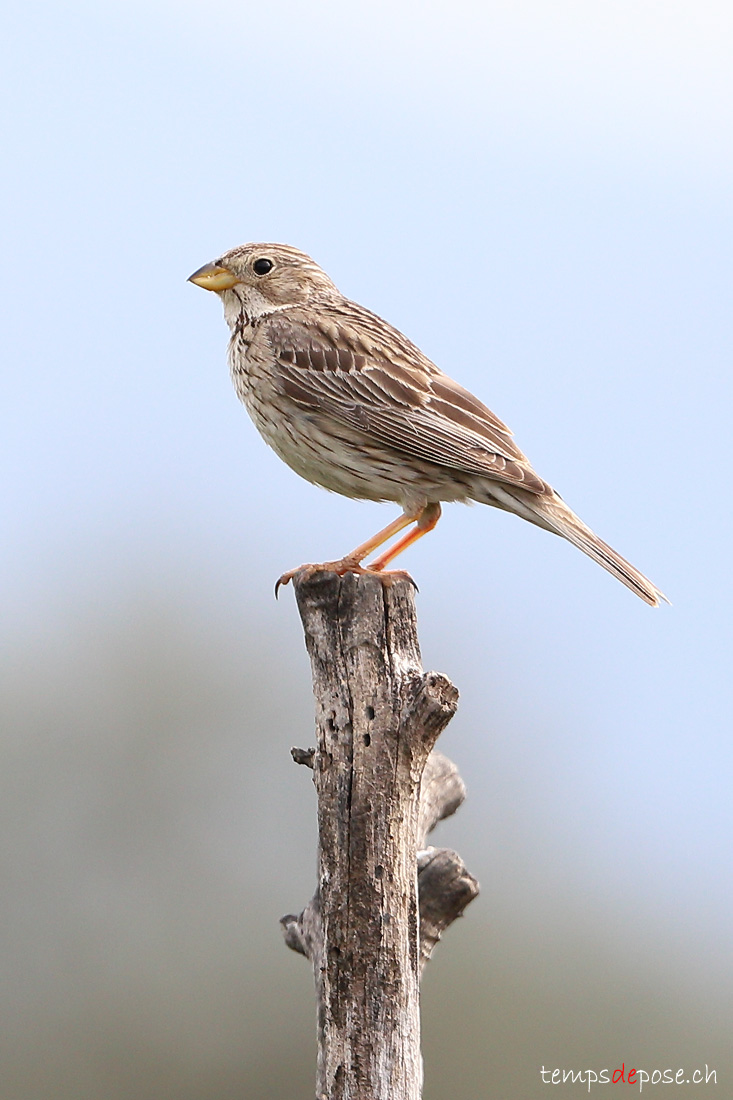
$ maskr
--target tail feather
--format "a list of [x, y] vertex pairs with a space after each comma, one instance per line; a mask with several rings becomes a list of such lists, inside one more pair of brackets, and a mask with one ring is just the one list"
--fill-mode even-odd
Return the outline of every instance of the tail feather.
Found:
[[545, 514], [543, 518], [551, 530], [565, 538], [604, 568], [648, 604], [656, 607], [663, 601], [669, 603], [667, 597], [645, 576], [599, 537], [568, 509], [570, 516], [560, 518]]
[[553, 498], [533, 498], [528, 494], [519, 495], [493, 484], [490, 493], [484, 498], [488, 503], [512, 511], [526, 519], [566, 539], [585, 553], [620, 581], [649, 605], [658, 606], [662, 601], [669, 603], [668, 598], [646, 577], [600, 538], [555, 494]]

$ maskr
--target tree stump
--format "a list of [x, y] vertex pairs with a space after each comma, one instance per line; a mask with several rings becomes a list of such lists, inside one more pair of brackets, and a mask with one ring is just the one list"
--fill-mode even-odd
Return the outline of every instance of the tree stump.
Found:
[[311, 662], [316, 710], [317, 747], [292, 751], [295, 760], [312, 768], [318, 803], [318, 886], [314, 897], [300, 915], [281, 918], [287, 945], [310, 958], [315, 976], [318, 1030], [317, 1100], [419, 1100], [422, 1088], [419, 1005], [420, 972], [443, 931], [478, 893], [478, 885], [453, 851], [425, 847], [426, 835], [440, 819], [456, 811], [466, 793], [452, 762], [433, 750], [436, 740], [457, 709], [458, 692], [444, 675], [422, 672], [412, 582], [401, 575], [384, 581], [375, 576], [319, 572], [294, 577], [294, 586]]

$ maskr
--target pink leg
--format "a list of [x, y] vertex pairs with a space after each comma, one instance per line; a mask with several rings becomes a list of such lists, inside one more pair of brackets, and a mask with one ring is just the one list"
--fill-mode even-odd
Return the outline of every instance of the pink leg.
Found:
[[399, 554], [436, 526], [441, 514], [441, 506], [438, 502], [427, 505], [419, 516], [415, 527], [390, 547], [375, 561], [368, 566], [370, 572], [380, 572]]
[[[282, 575], [275, 586], [276, 596], [280, 586], [288, 583], [296, 573], [307, 570], [311, 573], [318, 571], [330, 571], [342, 576], [349, 572], [361, 573], [375, 571], [371, 568], [365, 569], [361, 564], [362, 560], [385, 542], [411, 524], [417, 521], [419, 526], [426, 513], [433, 505], [429, 505], [425, 510], [412, 514], [403, 514], [340, 560], [314, 565], [304, 565]], [[395, 556], [394, 552], [384, 556], [388, 560]], [[438, 517], [441, 510], [438, 504]]]

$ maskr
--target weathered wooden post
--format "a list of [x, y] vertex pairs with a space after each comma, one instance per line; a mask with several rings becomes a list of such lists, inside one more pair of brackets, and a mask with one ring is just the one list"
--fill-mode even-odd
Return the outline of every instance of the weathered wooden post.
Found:
[[318, 886], [314, 897], [300, 915], [281, 918], [288, 946], [310, 958], [314, 970], [318, 1015], [317, 1100], [420, 1100], [422, 1081], [419, 1009], [419, 974], [443, 931], [478, 893], [478, 885], [453, 851], [425, 847], [425, 838], [437, 821], [455, 811], [466, 793], [454, 765], [432, 748], [455, 712], [459, 693], [443, 675], [422, 670], [417, 634], [413, 584], [400, 576], [386, 583], [375, 576], [318, 572], [293, 579], [311, 662], [316, 709], [317, 746], [313, 750], [293, 750], [294, 760], [312, 767], [318, 802]]

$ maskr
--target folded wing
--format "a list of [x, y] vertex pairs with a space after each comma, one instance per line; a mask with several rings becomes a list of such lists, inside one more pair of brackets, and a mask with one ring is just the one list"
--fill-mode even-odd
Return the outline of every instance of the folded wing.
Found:
[[465, 474], [481, 475], [522, 488], [541, 497], [553, 491], [539, 478], [514, 442], [510, 431], [484, 404], [444, 374], [398, 331], [354, 303], [349, 303], [348, 320], [333, 310], [314, 321], [291, 312], [270, 315], [263, 323], [265, 336], [277, 360], [281, 389], [298, 406], [375, 437], [395, 451]]

